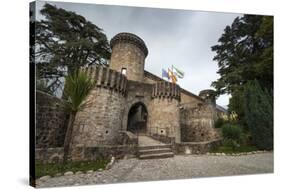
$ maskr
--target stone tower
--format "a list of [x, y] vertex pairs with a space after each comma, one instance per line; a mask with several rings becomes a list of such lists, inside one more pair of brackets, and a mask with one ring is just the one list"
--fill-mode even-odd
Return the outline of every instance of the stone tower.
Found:
[[152, 90], [151, 113], [149, 119], [149, 130], [152, 135], [156, 134], [157, 135], [163, 135], [174, 140], [176, 143], [180, 143], [181, 139], [180, 130], [180, 113], [179, 109], [180, 97], [180, 87], [177, 85], [166, 81], [162, 81], [154, 84]]
[[95, 83], [95, 86], [85, 100], [85, 106], [77, 113], [74, 124], [71, 147], [72, 151], [71, 157], [74, 160], [84, 159], [84, 154], [83, 150], [88, 147], [94, 147], [104, 145], [117, 145], [120, 135], [119, 131], [121, 130], [122, 124], [123, 109], [125, 101], [125, 95], [127, 87], [127, 80], [125, 76], [115, 70], [111, 70], [107, 67], [97, 66], [90, 66], [92, 67], [85, 68], [87, 72], [92, 78]]
[[110, 42], [110, 45], [112, 49], [112, 53], [110, 63], [110, 69], [115, 70], [119, 72], [121, 72], [126, 75], [128, 80], [138, 81], [141, 82], [143, 81], [144, 73], [144, 69], [145, 59], [148, 54], [148, 50], [143, 40], [139, 37], [133, 34], [129, 33], [119, 33], [112, 38]]
[[200, 97], [206, 101], [204, 102], [210, 103], [215, 105], [216, 104], [216, 100], [215, 91], [211, 89], [208, 89], [200, 91], [199, 96]]

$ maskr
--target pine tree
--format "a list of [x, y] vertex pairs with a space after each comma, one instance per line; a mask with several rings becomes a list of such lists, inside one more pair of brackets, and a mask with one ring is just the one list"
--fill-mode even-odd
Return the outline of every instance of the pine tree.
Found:
[[72, 73], [80, 67], [93, 64], [106, 64], [108, 59], [110, 58], [110, 47], [107, 38], [102, 29], [84, 18], [84, 17], [73, 12], [62, 9], [47, 3], [46, 3], [40, 12], [45, 18], [35, 23], [36, 33], [36, 66], [38, 74], [38, 77], [49, 80], [49, 87], [55, 90], [58, 85], [62, 84], [60, 78]]
[[266, 89], [262, 89], [260, 85], [257, 80], [248, 82], [245, 88], [245, 118], [253, 139], [253, 143], [260, 149], [270, 150], [273, 149], [273, 95], [269, 93]]
[[218, 44], [211, 47], [212, 51], [216, 53], [214, 60], [218, 62], [219, 71], [217, 72], [221, 77], [211, 85], [216, 88], [218, 94], [224, 94], [226, 93], [231, 94], [237, 90], [243, 89], [241, 87], [251, 80], [258, 80], [261, 86], [270, 90], [273, 88], [273, 16], [245, 15], [242, 17], [237, 17], [230, 26], [226, 26], [224, 32], [218, 41]]

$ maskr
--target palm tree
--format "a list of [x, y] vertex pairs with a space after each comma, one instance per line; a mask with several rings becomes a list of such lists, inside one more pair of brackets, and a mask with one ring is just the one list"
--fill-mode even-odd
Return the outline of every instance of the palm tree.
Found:
[[94, 83], [91, 78], [85, 71], [81, 70], [77, 71], [76, 71], [69, 75], [65, 77], [65, 85], [64, 94], [66, 98], [67, 102], [67, 108], [70, 114], [65, 138], [64, 143], [64, 163], [67, 160], [70, 146], [70, 142], [72, 137], [72, 133], [75, 117], [78, 111], [82, 109], [86, 104], [85, 100], [87, 96], [90, 92], [93, 87], [94, 87]]

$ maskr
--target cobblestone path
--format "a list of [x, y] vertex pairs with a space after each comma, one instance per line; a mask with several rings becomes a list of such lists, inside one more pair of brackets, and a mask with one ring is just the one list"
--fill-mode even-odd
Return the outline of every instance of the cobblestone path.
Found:
[[198, 155], [188, 155], [190, 156], [177, 155], [172, 158], [160, 159], [142, 160], [136, 159], [118, 160], [111, 169], [87, 174], [75, 174], [66, 176], [54, 177], [46, 179], [38, 179], [36, 182], [38, 187], [64, 186], [69, 185], [101, 184], [104, 183], [129, 182], [174, 179], [202, 177], [227, 176], [232, 175], [268, 173], [273, 173], [273, 153], [267, 152], [267, 153], [247, 155], [237, 156], [220, 156]]

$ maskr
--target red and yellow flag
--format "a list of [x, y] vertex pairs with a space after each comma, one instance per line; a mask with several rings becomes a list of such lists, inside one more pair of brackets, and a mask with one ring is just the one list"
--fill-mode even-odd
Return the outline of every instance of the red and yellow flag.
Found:
[[176, 83], [177, 81], [177, 79], [173, 72], [169, 69], [168, 70], [169, 77], [172, 81], [172, 83]]

